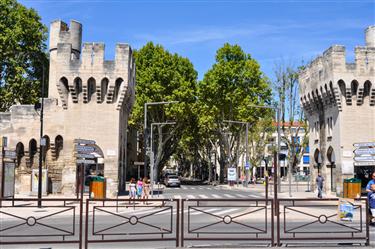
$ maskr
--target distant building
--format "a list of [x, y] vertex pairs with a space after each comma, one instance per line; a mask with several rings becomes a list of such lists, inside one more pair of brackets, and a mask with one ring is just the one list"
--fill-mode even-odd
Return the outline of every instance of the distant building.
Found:
[[311, 154], [310, 166], [314, 178], [319, 170], [325, 178], [327, 191], [336, 192], [339, 196], [343, 191], [343, 180], [354, 176], [362, 178], [364, 184], [368, 179], [369, 172], [375, 168], [375, 160], [370, 160], [371, 156], [364, 158], [358, 159], [353, 152], [356, 148], [353, 144], [363, 142], [375, 142], [375, 26], [369, 26], [365, 32], [365, 46], [356, 46], [355, 51], [355, 63], [346, 63], [345, 47], [340, 45], [332, 46], [314, 60], [299, 74], [300, 94], [300, 100], [309, 122], [310, 128], [309, 142]]
[[[130, 46], [126, 44], [116, 44], [115, 61], [108, 61], [104, 59], [104, 43], [82, 43], [82, 25], [75, 21], [71, 21], [70, 26], [61, 21], [53, 21], [50, 27], [50, 40], [49, 45], [50, 57], [48, 98], [44, 99], [44, 130], [43, 135], [46, 140], [46, 145], [41, 153], [43, 157], [43, 169], [48, 170], [48, 177], [47, 192], [60, 193], [70, 195], [75, 193], [77, 186], [77, 173], [83, 166], [77, 163], [77, 144], [74, 144], [75, 139], [87, 139], [95, 142], [84, 171], [86, 175], [91, 173], [102, 174], [107, 178], [107, 195], [113, 195], [123, 188], [124, 182], [127, 142], [127, 128], [128, 118], [135, 99], [135, 64]], [[32, 192], [32, 171], [38, 168], [39, 155], [40, 129], [39, 113], [30, 105], [13, 105], [8, 113], [0, 113], [0, 135], [8, 138], [7, 150], [16, 150], [16, 176], [15, 187], [16, 193], [25, 194]]]

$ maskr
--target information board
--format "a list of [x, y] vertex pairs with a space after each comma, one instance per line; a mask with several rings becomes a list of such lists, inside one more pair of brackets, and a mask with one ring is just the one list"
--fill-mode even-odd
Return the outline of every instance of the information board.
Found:
[[4, 165], [4, 182], [3, 197], [13, 197], [14, 195], [15, 177], [15, 163], [13, 162], [5, 162]]

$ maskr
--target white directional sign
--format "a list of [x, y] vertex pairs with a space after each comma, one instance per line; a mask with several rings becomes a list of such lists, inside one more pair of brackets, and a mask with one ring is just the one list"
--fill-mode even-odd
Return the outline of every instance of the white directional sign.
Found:
[[77, 145], [75, 148], [77, 152], [86, 153], [84, 152], [88, 153], [87, 152], [91, 153], [89, 152], [94, 152], [95, 150], [95, 148], [93, 147], [87, 146], [83, 146]]
[[363, 143], [354, 143], [353, 146], [356, 147], [375, 147], [375, 142], [367, 142]]
[[228, 168], [228, 172], [227, 179], [229, 181], [235, 181], [236, 179], [236, 168]]
[[363, 161], [365, 162], [354, 162], [354, 166], [375, 166], [375, 161], [369, 162]]
[[95, 161], [93, 160], [79, 159], [75, 161], [77, 162], [75, 163], [80, 164], [95, 164]]
[[81, 144], [95, 144], [96, 142], [94, 140], [80, 139], [74, 139], [74, 143]]
[[358, 161], [374, 161], [375, 163], [375, 156], [358, 156], [353, 158], [355, 159], [353, 160]]
[[375, 155], [375, 148], [361, 148], [363, 149], [358, 149], [354, 150], [355, 155]]

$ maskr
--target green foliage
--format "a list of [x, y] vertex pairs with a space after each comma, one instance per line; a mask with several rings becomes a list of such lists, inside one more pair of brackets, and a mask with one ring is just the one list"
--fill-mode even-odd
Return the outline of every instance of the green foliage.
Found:
[[229, 165], [234, 165], [239, 155], [241, 130], [243, 135], [244, 125], [229, 124], [222, 121], [227, 120], [247, 122], [254, 126], [259, 120], [273, 114], [267, 109], [252, 108], [253, 105], [269, 105], [271, 102], [271, 91], [268, 80], [263, 74], [257, 61], [252, 58], [250, 54], [247, 54], [237, 45], [226, 44], [216, 52], [216, 62], [212, 67], [205, 75], [203, 81], [199, 83], [198, 90], [198, 101], [200, 109], [199, 118], [199, 125], [201, 133], [218, 141], [218, 147], [220, 150], [220, 156], [221, 176], [223, 176], [224, 168]]
[[48, 62], [45, 52], [47, 35], [47, 28], [41, 23], [41, 19], [35, 10], [26, 8], [14, 0], [1, 0], [0, 3], [0, 111], [5, 111], [13, 104], [17, 102], [24, 104], [32, 104], [37, 102], [40, 96], [40, 84], [42, 75], [43, 65], [46, 69], [45, 72], [48, 72], [47, 66]]
[[[175, 150], [180, 140], [190, 141], [193, 140], [193, 135], [187, 132], [194, 122], [194, 107], [195, 101], [197, 73], [189, 60], [176, 54], [172, 54], [164, 49], [161, 45], [154, 45], [151, 41], [138, 51], [133, 54], [136, 60], [136, 100], [129, 123], [140, 131], [143, 131], [144, 107], [144, 103], [167, 101], [180, 101], [175, 104], [148, 106], [147, 110], [148, 130], [150, 127], [151, 123], [161, 123], [169, 121], [175, 121], [176, 125], [167, 125], [158, 129], [155, 137], [159, 142], [157, 143], [156, 166], [161, 167]], [[163, 133], [167, 134], [162, 137]]]

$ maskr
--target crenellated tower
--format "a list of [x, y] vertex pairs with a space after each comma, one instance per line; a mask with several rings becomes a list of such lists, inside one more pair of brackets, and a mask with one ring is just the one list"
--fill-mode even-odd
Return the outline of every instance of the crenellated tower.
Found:
[[341, 45], [332, 46], [314, 60], [299, 73], [300, 95], [300, 101], [310, 125], [310, 136], [311, 166], [314, 174], [320, 169], [329, 181], [331, 191], [340, 193], [342, 189], [342, 179], [359, 175], [363, 168], [354, 166], [353, 151], [353, 143], [375, 141], [375, 26], [370, 26], [365, 31], [365, 46], [356, 46], [355, 51], [355, 63], [347, 63], [345, 47]]

